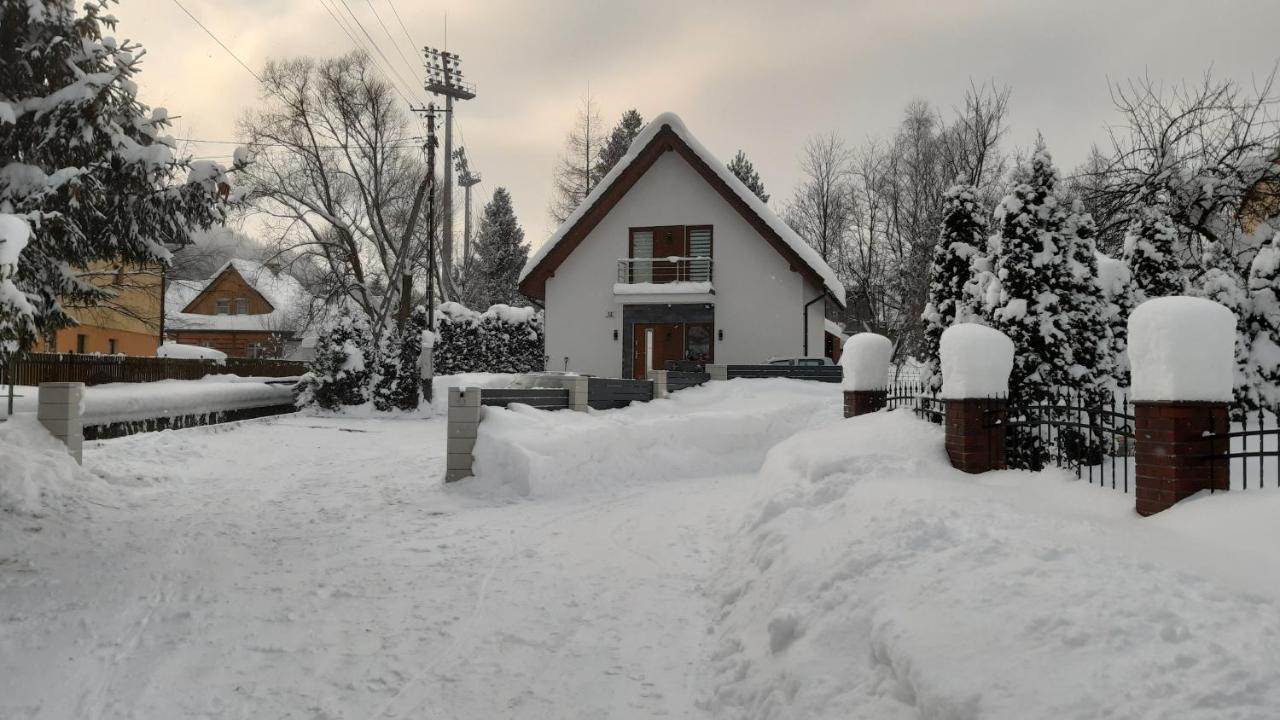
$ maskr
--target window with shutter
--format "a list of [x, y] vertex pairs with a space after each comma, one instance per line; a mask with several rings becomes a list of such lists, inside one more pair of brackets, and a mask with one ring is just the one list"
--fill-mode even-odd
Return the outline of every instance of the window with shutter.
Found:
[[631, 258], [643, 260], [640, 262], [632, 262], [630, 269], [630, 282], [637, 283], [646, 283], [652, 281], [652, 262], [642, 262], [653, 258], [653, 230], [632, 230], [631, 239]]
[[695, 259], [689, 260], [688, 279], [695, 282], [703, 282], [711, 280], [711, 260], [713, 253], [712, 226], [691, 226], [688, 230], [688, 256]]

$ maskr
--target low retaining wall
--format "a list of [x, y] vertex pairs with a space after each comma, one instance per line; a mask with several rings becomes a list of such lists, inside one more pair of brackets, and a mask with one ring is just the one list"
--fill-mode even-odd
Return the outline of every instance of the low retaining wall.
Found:
[[842, 382], [843, 372], [841, 366], [827, 365], [713, 365], [706, 366], [710, 379], [761, 378], [785, 378], [833, 383]]
[[99, 440], [117, 438], [139, 433], [172, 430], [231, 422], [297, 412], [296, 406], [292, 403], [275, 405], [227, 410], [218, 410], [201, 413], [156, 417], [83, 425], [83, 440]]
[[588, 381], [588, 407], [601, 410], [626, 407], [633, 402], [648, 402], [654, 399], [654, 384], [651, 380], [615, 379], [590, 377]]

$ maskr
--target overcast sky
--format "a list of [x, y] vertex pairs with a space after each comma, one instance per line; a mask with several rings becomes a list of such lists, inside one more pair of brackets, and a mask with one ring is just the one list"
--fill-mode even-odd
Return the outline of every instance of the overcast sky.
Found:
[[[335, 8], [349, 24], [352, 11], [406, 82], [413, 82], [409, 42], [391, 10], [397, 10], [415, 46], [443, 44], [448, 14], [448, 48], [462, 55], [465, 75], [478, 86], [478, 97], [458, 106], [458, 120], [474, 169], [481, 173], [480, 203], [499, 185], [509, 188], [528, 239], [536, 248], [551, 230], [548, 214], [552, 169], [589, 83], [606, 125], [631, 106], [648, 118], [666, 110], [677, 112], [700, 140], [724, 161], [741, 147], [754, 162], [780, 210], [798, 179], [797, 153], [809, 135], [835, 130], [853, 144], [891, 133], [908, 101], [921, 97], [950, 112], [971, 80], [1011, 85], [1011, 146], [1027, 146], [1039, 129], [1062, 167], [1069, 168], [1105, 137], [1105, 124], [1116, 121], [1107, 84], [1146, 73], [1158, 80], [1198, 79], [1211, 65], [1217, 74], [1251, 82], [1268, 74], [1280, 56], [1280, 0], [1198, 0], [1084, 1], [978, 0], [813, 2], [801, 0], [759, 2], [564, 0], [180, 0], [255, 71], [271, 57], [341, 54], [354, 47], [325, 7]], [[142, 43], [149, 52], [140, 80], [142, 99], [178, 115], [174, 136], [234, 140], [236, 117], [257, 101], [256, 81], [170, 0], [123, 0], [114, 13], [120, 20], [119, 35]], [[231, 154], [229, 145], [205, 144], [192, 148], [196, 155]]]

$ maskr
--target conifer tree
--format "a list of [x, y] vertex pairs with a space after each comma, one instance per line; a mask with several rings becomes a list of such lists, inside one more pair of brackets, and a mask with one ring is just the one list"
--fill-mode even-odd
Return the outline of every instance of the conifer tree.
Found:
[[35, 339], [75, 323], [64, 308], [106, 302], [114, 291], [77, 279], [76, 269], [98, 262], [136, 265], [165, 262], [169, 254], [164, 245], [187, 245], [191, 230], [221, 222], [229, 189], [225, 167], [208, 161], [194, 162], [177, 157], [175, 141], [163, 133], [170, 123], [164, 108], [151, 109], [137, 100], [137, 77], [143, 52], [138, 45], [109, 36], [117, 24], [109, 9], [115, 0], [90, 0], [79, 7], [69, 0], [0, 0], [0, 189], [0, 363], [8, 353], [31, 346]]
[[975, 300], [966, 288], [973, 278], [972, 262], [985, 244], [988, 230], [985, 212], [980, 208], [976, 186], [958, 182], [946, 191], [943, 201], [941, 233], [932, 257], [928, 302], [923, 314], [925, 324], [923, 381], [931, 390], [941, 390], [942, 378], [940, 373], [939, 346], [942, 333], [954, 323], [969, 321], [976, 313]]
[[1128, 388], [1131, 382], [1127, 352], [1127, 328], [1128, 318], [1134, 308], [1133, 286], [1130, 273], [1124, 261], [1099, 254], [1097, 258], [1098, 270], [1098, 291], [1103, 301], [1103, 319], [1105, 323], [1105, 336], [1106, 348], [1104, 353], [1115, 388]]
[[600, 152], [594, 169], [593, 186], [601, 181], [626, 154], [635, 138], [644, 126], [644, 121], [637, 109], [630, 109], [623, 113], [617, 125], [613, 128]]
[[1259, 248], [1251, 264], [1248, 285], [1249, 305], [1244, 327], [1248, 356], [1246, 375], [1247, 387], [1245, 393], [1251, 409], [1263, 409], [1275, 412], [1280, 410], [1280, 233], [1276, 233]]
[[373, 392], [373, 402], [379, 411], [399, 410], [408, 411], [417, 409], [421, 401], [422, 381], [420, 362], [422, 347], [422, 335], [427, 326], [425, 307], [417, 306], [412, 310], [409, 320], [395, 331], [384, 334], [377, 361], [378, 375]]
[[[1066, 271], [1059, 276], [1064, 282], [1057, 292], [1066, 329], [1066, 347], [1068, 351], [1067, 386], [1079, 393], [1078, 398], [1070, 398], [1088, 410], [1087, 417], [1075, 417], [1069, 409], [1066, 418], [1097, 425], [1096, 410], [1110, 410], [1115, 388], [1114, 381], [1115, 368], [1109, 336], [1110, 326], [1106, 320], [1107, 302], [1099, 290], [1099, 273], [1096, 244], [1097, 230], [1096, 223], [1079, 200], [1075, 199], [1062, 227], [1062, 240], [1065, 252]], [[1101, 462], [1105, 439], [1101, 434], [1085, 432], [1081, 429], [1068, 427], [1059, 434], [1059, 442], [1066, 456], [1091, 464]]]
[[1176, 226], [1171, 219], [1167, 207], [1159, 201], [1139, 208], [1127, 227], [1124, 242], [1124, 256], [1131, 273], [1136, 288], [1135, 299], [1138, 304], [1148, 299], [1182, 294], [1184, 290], [1181, 272], [1174, 253], [1174, 245], [1177, 235]]
[[326, 410], [335, 411], [347, 406], [363, 404], [369, 400], [369, 384], [373, 362], [371, 355], [372, 336], [367, 323], [362, 314], [356, 314], [343, 307], [321, 328], [315, 350], [315, 357], [295, 390], [296, 400], [299, 406], [314, 405]]
[[1205, 268], [1194, 290], [1198, 296], [1217, 302], [1232, 311], [1237, 319], [1235, 356], [1236, 356], [1233, 411], [1238, 420], [1242, 411], [1253, 407], [1254, 397], [1251, 391], [1249, 319], [1252, 313], [1252, 299], [1248, 290], [1248, 280], [1241, 277], [1234, 259], [1223, 247], [1221, 243], [1208, 242], [1202, 255], [1201, 266]]
[[[1016, 350], [1010, 382], [1010, 404], [1023, 406], [1050, 403], [1056, 399], [1056, 389], [1067, 385], [1071, 380], [1069, 369], [1068, 319], [1063, 315], [1060, 290], [1069, 283], [1063, 276], [1069, 272], [1062, 231], [1065, 218], [1056, 194], [1058, 176], [1048, 152], [1042, 148], [1034, 152], [1029, 165], [1018, 173], [1024, 178], [1004, 197], [995, 210], [996, 232], [992, 238], [991, 262], [996, 286], [989, 291], [995, 298], [990, 310], [990, 324], [1010, 337]], [[1010, 428], [1009, 461], [1013, 467], [1041, 470], [1049, 457], [1048, 448], [1034, 428]]]
[[727, 168], [749, 189], [763, 202], [768, 203], [770, 196], [766, 191], [758, 172], [742, 150], [738, 150], [732, 160], [727, 164]]
[[476, 269], [478, 276], [477, 301], [482, 308], [495, 304], [517, 305], [523, 303], [518, 288], [519, 274], [527, 260], [529, 247], [524, 243], [524, 233], [515, 216], [509, 192], [504, 187], [497, 187], [494, 192], [492, 199], [484, 208], [475, 243]]

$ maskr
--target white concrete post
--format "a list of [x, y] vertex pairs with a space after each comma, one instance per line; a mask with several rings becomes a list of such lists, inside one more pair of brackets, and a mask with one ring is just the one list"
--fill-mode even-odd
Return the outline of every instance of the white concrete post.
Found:
[[63, 442], [78, 463], [82, 462], [83, 429], [82, 420], [82, 403], [85, 384], [77, 382], [54, 382], [39, 385], [37, 416], [40, 423], [53, 435]]
[[450, 387], [448, 401], [446, 483], [458, 481], [473, 475], [473, 451], [477, 436], [481, 409], [481, 388], [464, 388]]
[[666, 370], [652, 370], [648, 373], [650, 381], [653, 383], [653, 398], [656, 399], [668, 397], [668, 375]]
[[710, 380], [728, 380], [727, 369], [727, 365], [723, 364], [707, 364], [705, 367]]

